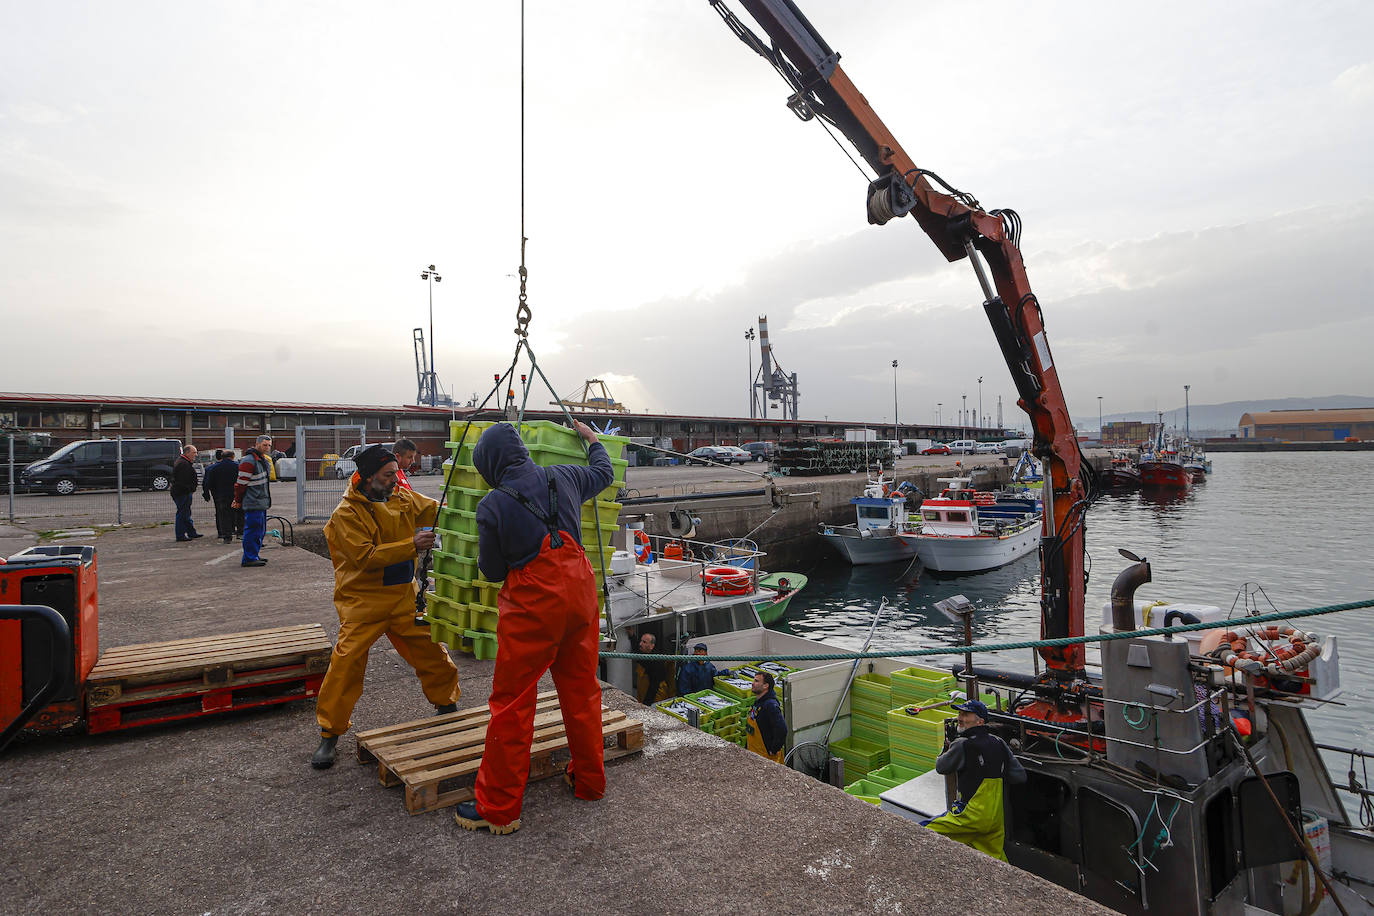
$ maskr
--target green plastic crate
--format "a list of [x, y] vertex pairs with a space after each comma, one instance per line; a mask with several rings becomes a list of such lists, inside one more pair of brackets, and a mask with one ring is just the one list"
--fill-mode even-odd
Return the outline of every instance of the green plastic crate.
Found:
[[474, 533], [461, 533], [445, 530], [441, 532], [441, 540], [445, 552], [453, 555], [476, 558], [478, 554], [478, 548], [479, 538], [476, 532], [474, 523]]
[[479, 503], [491, 491], [485, 487], [477, 489], [455, 485], [447, 487], [446, 494], [446, 507], [463, 512], [475, 512]]
[[486, 660], [495, 659], [497, 655], [497, 638], [495, 633], [469, 629], [464, 631], [463, 635], [472, 641], [473, 651], [474, 656], [480, 660]]
[[752, 682], [752, 677], [748, 678], [718, 676], [714, 678], [715, 691], [728, 697], [746, 701], [747, 703], [752, 704], [754, 698], [750, 689]]
[[844, 788], [845, 793], [875, 806], [880, 805], [880, 794], [891, 787], [872, 782], [865, 778], [861, 778], [851, 783]]
[[425, 619], [428, 623], [432, 642], [445, 645], [454, 650], [470, 654], [473, 652], [473, 644], [471, 640], [464, 636], [464, 630], [427, 615]]
[[467, 605], [451, 601], [434, 593], [426, 593], [426, 615], [440, 620], [451, 626], [463, 629], [471, 626]]
[[937, 697], [945, 696], [957, 686], [953, 675], [934, 669], [915, 666], [891, 673], [892, 706], [921, 705]]
[[487, 606], [471, 602], [467, 607], [471, 617], [471, 621], [469, 625], [470, 629], [493, 633], [497, 631], [499, 615], [497, 608], [493, 606]]
[[441, 532], [445, 534], [453, 533], [475, 537], [477, 533], [476, 512], [446, 507], [439, 510], [436, 528]]
[[924, 772], [908, 766], [904, 766], [894, 762], [870, 772], [867, 778], [874, 781], [885, 782], [891, 782], [894, 787], [916, 778]]
[[890, 760], [889, 748], [859, 739], [851, 737], [831, 742], [829, 746], [831, 754], [845, 760], [847, 772], [853, 772], [856, 766], [865, 773], [888, 764]]
[[700, 711], [701, 707], [697, 706], [685, 698], [679, 697], [673, 697], [653, 704], [654, 708], [660, 711], [686, 722], [688, 718], [688, 711], [693, 708]]
[[737, 724], [739, 708], [737, 698], [730, 697], [710, 689], [689, 694], [684, 698], [691, 701], [703, 709], [702, 720], [717, 723], [723, 723], [727, 721]]
[[443, 462], [442, 471], [447, 486], [468, 489], [479, 489], [486, 490], [490, 489], [475, 467], [460, 463], [455, 467], [450, 459]]
[[458, 604], [468, 604], [475, 600], [477, 591], [470, 581], [445, 576], [435, 573], [431, 573], [434, 583], [434, 591], [439, 597]]
[[449, 424], [448, 439], [456, 441], [464, 434], [464, 430], [467, 426], [467, 432], [464, 441], [476, 441], [486, 429], [494, 425], [497, 421], [474, 421], [470, 422], [463, 420], [452, 420]]
[[472, 557], [462, 556], [443, 550], [434, 550], [432, 554], [433, 562], [433, 569], [437, 574], [451, 578], [471, 581], [477, 578], [479, 573], [476, 559]]

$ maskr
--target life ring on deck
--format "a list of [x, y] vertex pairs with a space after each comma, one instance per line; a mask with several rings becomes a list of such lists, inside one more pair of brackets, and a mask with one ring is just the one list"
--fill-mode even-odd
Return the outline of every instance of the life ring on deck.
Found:
[[702, 574], [706, 594], [721, 596], [746, 595], [753, 591], [751, 577], [748, 571], [731, 566], [706, 567]]
[[650, 562], [651, 556], [651, 543], [648, 537], [642, 529], [636, 529], [634, 537], [634, 551], [637, 562], [643, 564]]

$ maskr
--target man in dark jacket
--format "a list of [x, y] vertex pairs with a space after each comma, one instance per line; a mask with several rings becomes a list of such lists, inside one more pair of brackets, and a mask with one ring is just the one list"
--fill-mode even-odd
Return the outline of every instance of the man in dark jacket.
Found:
[[170, 491], [176, 508], [175, 521], [175, 537], [178, 542], [189, 541], [203, 536], [196, 532], [191, 515], [193, 495], [199, 484], [194, 464], [198, 450], [192, 445], [187, 445], [182, 448], [181, 455], [174, 461]]
[[1007, 861], [1004, 849], [1004, 817], [1003, 808], [1004, 782], [1018, 784], [1027, 781], [1026, 772], [1006, 743], [986, 727], [990, 711], [981, 700], [970, 700], [953, 708], [959, 712], [957, 736], [937, 759], [935, 769], [940, 774], [956, 774], [957, 790], [956, 800], [950, 810], [924, 823], [930, 829], [1003, 861]]
[[775, 679], [770, 672], [759, 672], [755, 677], [750, 690], [756, 698], [748, 713], [746, 727], [746, 748], [778, 763], [785, 762], [784, 749], [787, 733], [787, 724], [775, 691]]
[[233, 508], [234, 490], [238, 472], [238, 467], [233, 449], [216, 451], [216, 463], [207, 468], [203, 476], [202, 487], [203, 498], [207, 501], [214, 500], [217, 535], [227, 545], [235, 535], [243, 536], [243, 512]]
[[504, 581], [498, 597], [498, 652], [489, 702], [490, 720], [473, 800], [459, 804], [455, 820], [468, 830], [486, 828], [495, 835], [517, 831], [529, 771], [537, 682], [551, 668], [572, 758], [564, 777], [578, 799], [601, 799], [605, 789], [600, 686], [596, 677], [599, 622], [595, 578], [580, 542], [581, 505], [611, 484], [614, 476], [610, 459], [593, 430], [580, 422], [573, 425], [588, 447], [588, 466], [536, 467], [514, 426], [501, 422], [484, 431], [473, 452], [473, 464], [493, 490], [478, 505], [479, 568], [488, 581]]
[[679, 665], [677, 677], [677, 695], [682, 696], [713, 688], [714, 679], [719, 673], [712, 662], [705, 658], [709, 650], [705, 643], [698, 643], [693, 648], [694, 656], [701, 656]]

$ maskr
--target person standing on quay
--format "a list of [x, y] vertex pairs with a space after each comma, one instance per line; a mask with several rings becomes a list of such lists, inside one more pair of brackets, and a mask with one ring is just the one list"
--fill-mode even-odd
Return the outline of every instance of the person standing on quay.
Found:
[[270, 478], [270, 457], [272, 446], [272, 437], [262, 434], [257, 439], [254, 447], [246, 449], [243, 460], [239, 464], [232, 505], [233, 509], [242, 509], [244, 513], [241, 567], [261, 567], [267, 565], [267, 561], [259, 557], [265, 531], [266, 510], [271, 507]]
[[416, 592], [415, 563], [418, 552], [433, 547], [437, 501], [396, 485], [397, 464], [392, 453], [377, 444], [357, 455], [359, 483], [351, 483], [324, 529], [335, 576], [334, 602], [341, 626], [315, 709], [322, 740], [310, 763], [319, 770], [334, 765], [338, 737], [351, 727], [351, 713], [362, 692], [369, 649], [385, 634], [401, 657], [414, 668], [426, 696], [440, 714], [454, 712], [460, 692], [457, 669], [444, 647], [432, 641], [429, 628], [416, 625], [414, 618]]
[[198, 481], [194, 464], [198, 450], [192, 445], [186, 445], [181, 449], [181, 454], [174, 462], [170, 492], [176, 508], [175, 519], [175, 538], [179, 543], [203, 537], [195, 529], [191, 513], [193, 495], [198, 485]]
[[213, 497], [217, 535], [226, 544], [231, 543], [233, 536], [242, 534], [242, 511], [233, 508], [235, 486], [239, 467], [232, 449], [216, 451], [216, 463], [206, 469], [202, 484], [203, 499], [210, 501]]
[[455, 820], [463, 828], [507, 835], [517, 830], [529, 771], [538, 682], [546, 670], [552, 670], [572, 759], [563, 777], [577, 798], [590, 801], [602, 798], [606, 784], [601, 713], [601, 689], [597, 677], [599, 623], [596, 585], [592, 569], [580, 542], [581, 504], [609, 486], [615, 476], [609, 456], [592, 428], [574, 421], [576, 431], [588, 444], [588, 466], [535, 466], [514, 425], [500, 422], [481, 435], [472, 455], [475, 467], [493, 490], [477, 506], [479, 569], [489, 581], [504, 581], [498, 597], [498, 650], [489, 705], [490, 720], [473, 800], [459, 803]]

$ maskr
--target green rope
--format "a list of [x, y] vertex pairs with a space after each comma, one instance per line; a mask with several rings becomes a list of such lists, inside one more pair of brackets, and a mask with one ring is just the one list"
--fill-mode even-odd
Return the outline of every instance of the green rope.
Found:
[[[1062, 647], [1079, 644], [1243, 626], [1282, 621], [1374, 607], [1374, 598], [1359, 601], [1286, 612], [1217, 621], [1094, 635], [967, 646], [961, 644], [908, 650], [880, 651], [834, 654], [767, 655], [769, 661], [835, 661], [874, 658], [902, 658]], [[599, 657], [611, 659], [656, 660], [683, 660], [683, 655], [601, 651]], [[715, 661], [757, 661], [761, 657], [756, 653], [747, 655], [712, 655], [691, 657]]]

